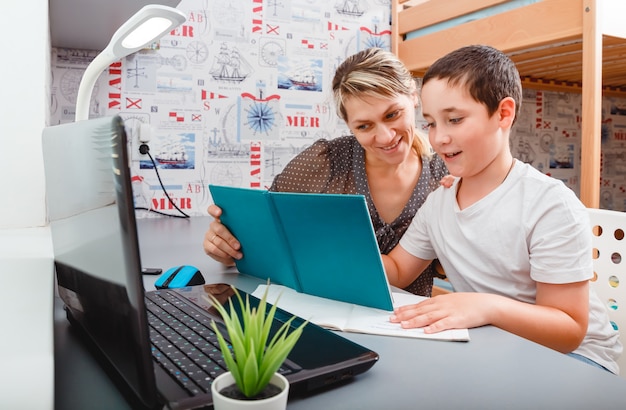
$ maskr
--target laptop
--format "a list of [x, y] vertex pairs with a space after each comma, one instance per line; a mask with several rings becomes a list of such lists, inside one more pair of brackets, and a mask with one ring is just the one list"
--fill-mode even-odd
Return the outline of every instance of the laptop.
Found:
[[[127, 136], [122, 118], [113, 116], [48, 127], [43, 130], [42, 140], [47, 191], [48, 216], [51, 228], [58, 292], [63, 301], [69, 321], [134, 407], [187, 409], [213, 405], [209, 387], [212, 379], [223, 371], [219, 351], [210, 344], [210, 337], [203, 329], [214, 319], [220, 327], [221, 318], [203, 296], [211, 292], [223, 303], [234, 293], [228, 284], [212, 284], [169, 290], [144, 290], [130, 174]], [[290, 394], [304, 394], [332, 384], [338, 384], [370, 369], [378, 361], [378, 354], [339, 335], [309, 323], [281, 369], [290, 382]], [[191, 334], [191, 348], [171, 356], [167, 350], [173, 345], [173, 335]], [[276, 328], [292, 315], [279, 309], [275, 322]], [[162, 317], [180, 316], [175, 325], [159, 323]], [[189, 324], [192, 330], [177, 329], [184, 324]], [[298, 318], [292, 326], [296, 326], [303, 321]], [[185, 370], [176, 369], [182, 363]], [[250, 296], [252, 303], [259, 300]]]

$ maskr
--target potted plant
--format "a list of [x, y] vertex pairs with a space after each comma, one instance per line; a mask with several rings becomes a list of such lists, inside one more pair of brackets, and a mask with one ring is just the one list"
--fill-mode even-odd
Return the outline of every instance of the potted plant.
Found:
[[[294, 316], [287, 321], [271, 337], [271, 326], [276, 310], [276, 303], [268, 309], [267, 302], [268, 285], [257, 307], [252, 307], [247, 294], [244, 301], [237, 289], [233, 287], [234, 295], [228, 300], [229, 310], [212, 295], [209, 295], [211, 302], [221, 315], [230, 341], [230, 346], [215, 322], [211, 324], [217, 335], [219, 343], [228, 371], [215, 379], [212, 385], [212, 391], [215, 409], [237, 409], [242, 407], [267, 406], [268, 402], [277, 402], [277, 407], [258, 407], [265, 409], [286, 409], [289, 384], [286, 378], [277, 372], [299, 338], [307, 321], [303, 322], [299, 327], [289, 332]], [[239, 307], [239, 314], [233, 303], [235, 296]]]

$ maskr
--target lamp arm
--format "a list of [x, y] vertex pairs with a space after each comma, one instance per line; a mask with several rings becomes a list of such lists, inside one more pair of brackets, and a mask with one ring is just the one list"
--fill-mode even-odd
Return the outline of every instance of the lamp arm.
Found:
[[103, 71], [112, 63], [116, 61], [116, 58], [111, 51], [107, 47], [102, 53], [98, 54], [86, 69], [80, 82], [77, 95], [76, 106], [75, 121], [79, 121], [88, 119], [89, 115], [90, 102], [92, 93], [96, 82]]
[[97, 80], [106, 67], [128, 55], [137, 51], [158, 39], [183, 23], [186, 19], [185, 14], [174, 8], [158, 5], [146, 5], [122, 25], [114, 34], [108, 46], [99, 54], [93, 60], [86, 69], [80, 82], [77, 97], [75, 117], [75, 121], [87, 120], [89, 116], [89, 111], [92, 91]]

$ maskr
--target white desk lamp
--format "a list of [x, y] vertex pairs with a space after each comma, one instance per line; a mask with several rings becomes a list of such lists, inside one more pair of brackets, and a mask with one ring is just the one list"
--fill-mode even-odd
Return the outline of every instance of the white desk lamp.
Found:
[[114, 62], [149, 45], [180, 25], [186, 20], [186, 16], [181, 11], [171, 7], [159, 5], [146, 5], [125, 22], [113, 35], [108, 45], [90, 64], [85, 71], [80, 83], [77, 96], [75, 121], [88, 119], [91, 95], [96, 81], [104, 69]]

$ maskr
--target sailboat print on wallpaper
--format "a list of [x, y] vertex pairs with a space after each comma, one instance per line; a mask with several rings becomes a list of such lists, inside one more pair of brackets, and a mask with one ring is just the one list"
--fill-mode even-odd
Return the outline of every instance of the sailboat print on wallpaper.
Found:
[[236, 48], [229, 48], [227, 44], [223, 43], [219, 51], [209, 72], [215, 80], [240, 83], [247, 78], [251, 71], [250, 67], [242, 57]]

